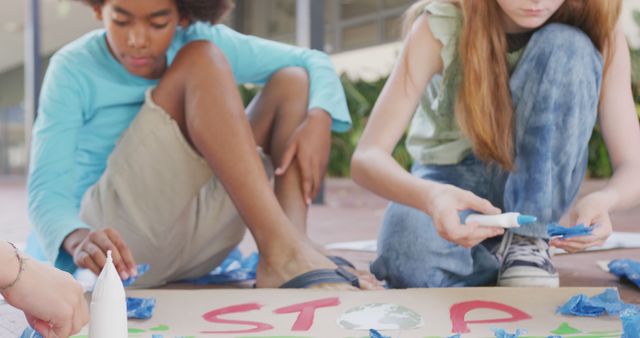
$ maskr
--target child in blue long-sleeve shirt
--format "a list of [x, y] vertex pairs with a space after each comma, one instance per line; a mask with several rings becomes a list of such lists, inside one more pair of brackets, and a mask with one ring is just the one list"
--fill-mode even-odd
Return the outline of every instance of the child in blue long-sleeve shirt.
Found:
[[[34, 128], [31, 170], [29, 180], [29, 214], [47, 255], [59, 267], [69, 271], [81, 266], [98, 273], [104, 264], [107, 250], [112, 250], [115, 264], [123, 279], [136, 274], [136, 262], [150, 263], [152, 269], [139, 280], [140, 285], [156, 285], [205, 274], [221, 262], [243, 237], [246, 223], [257, 243], [261, 257], [257, 273], [257, 287], [277, 287], [294, 277], [293, 287], [315, 285], [349, 288], [358, 285], [358, 278], [338, 268], [311, 244], [305, 233], [306, 208], [319, 187], [326, 168], [331, 131], [345, 131], [351, 125], [342, 87], [326, 54], [242, 35], [222, 25], [211, 25], [229, 8], [229, 1], [152, 0], [144, 1], [108, 0], [86, 0], [106, 29], [91, 32], [61, 49], [53, 56], [43, 84], [39, 114]], [[263, 91], [247, 108], [247, 118], [235, 83], [265, 84]], [[267, 178], [275, 163], [275, 195]]]

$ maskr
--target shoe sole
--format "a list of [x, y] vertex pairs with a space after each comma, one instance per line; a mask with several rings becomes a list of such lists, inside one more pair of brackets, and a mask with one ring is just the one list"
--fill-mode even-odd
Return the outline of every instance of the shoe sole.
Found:
[[559, 287], [559, 278], [556, 274], [555, 276], [522, 276], [504, 277], [500, 277], [498, 281], [498, 286], [507, 287], [547, 287], [552, 288]]
[[527, 267], [514, 267], [507, 270], [505, 274], [500, 275], [498, 278], [498, 286], [515, 287], [559, 287], [559, 276], [557, 272], [552, 274], [542, 269]]

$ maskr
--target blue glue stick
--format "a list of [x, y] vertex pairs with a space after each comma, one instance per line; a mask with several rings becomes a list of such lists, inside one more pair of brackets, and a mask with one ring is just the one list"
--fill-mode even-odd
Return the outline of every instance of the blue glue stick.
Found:
[[515, 212], [510, 212], [497, 215], [490, 215], [474, 214], [470, 215], [466, 218], [465, 223], [476, 223], [482, 226], [498, 227], [509, 228], [515, 228], [521, 225], [531, 224], [536, 222], [537, 218], [535, 216], [525, 215]]

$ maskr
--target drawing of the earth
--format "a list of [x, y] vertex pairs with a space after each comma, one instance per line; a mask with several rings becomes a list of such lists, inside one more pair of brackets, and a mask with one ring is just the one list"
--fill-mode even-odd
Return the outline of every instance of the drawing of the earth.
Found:
[[373, 303], [360, 306], [347, 310], [338, 318], [337, 323], [341, 328], [352, 330], [367, 330], [371, 329], [382, 330], [407, 330], [420, 328], [424, 325], [422, 317], [416, 312], [406, 307], [397, 304], [381, 303]]

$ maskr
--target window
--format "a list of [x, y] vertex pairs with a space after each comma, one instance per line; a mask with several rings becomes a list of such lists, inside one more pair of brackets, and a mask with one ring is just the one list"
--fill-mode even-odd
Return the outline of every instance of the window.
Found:
[[[359, 48], [395, 41], [400, 38], [401, 17], [404, 12], [413, 2], [409, 0], [325, 0], [325, 50], [330, 53]], [[241, 32], [287, 43], [295, 43], [296, 19], [296, 0], [237, 0], [234, 16], [234, 27]]]

